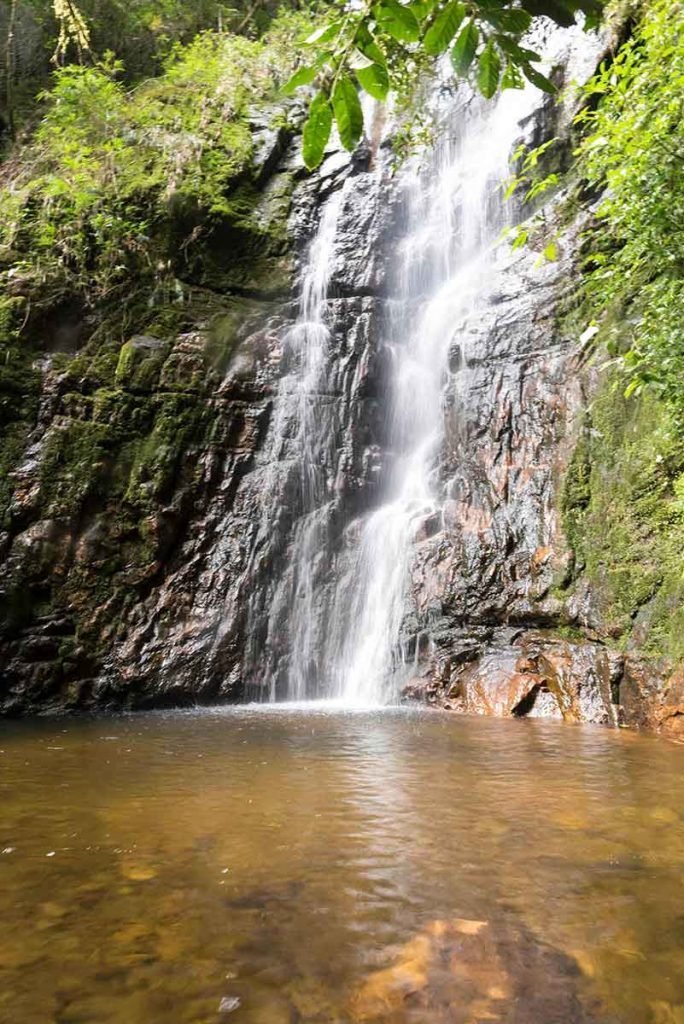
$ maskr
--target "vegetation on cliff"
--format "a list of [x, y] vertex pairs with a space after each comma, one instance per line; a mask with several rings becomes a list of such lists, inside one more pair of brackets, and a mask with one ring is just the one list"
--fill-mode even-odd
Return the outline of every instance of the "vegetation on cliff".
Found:
[[604, 191], [597, 212], [601, 227], [601, 247], [592, 251], [587, 266], [587, 293], [599, 312], [623, 309], [633, 324], [628, 352], [623, 357], [629, 380], [628, 394], [639, 394], [646, 386], [663, 398], [684, 427], [684, 392], [681, 386], [684, 369], [684, 174], [684, 6], [667, 0], [647, 4], [637, 28], [611, 61], [606, 63], [586, 89], [588, 104], [577, 120], [586, 135], [579, 152], [581, 170], [591, 187]]
[[609, 360], [603, 354], [603, 383], [588, 412], [583, 436], [567, 478], [564, 502], [567, 532], [608, 633], [635, 648], [680, 659], [684, 654], [684, 394], [684, 122], [681, 111], [684, 80], [684, 9], [681, 4], [657, 0], [644, 6], [634, 31], [610, 61], [606, 62], [586, 88], [587, 104], [577, 120], [583, 134], [578, 153], [580, 172], [591, 190], [601, 195], [596, 212], [597, 223], [587, 236], [583, 311], [596, 319]]
[[[92, 306], [142, 280], [159, 285], [168, 274], [170, 258], [222, 219], [247, 228], [255, 205], [254, 183], [250, 175], [254, 149], [253, 108], [272, 99], [293, 64], [293, 40], [301, 35], [305, 20], [297, 14], [281, 15], [263, 39], [253, 40], [229, 33], [203, 32], [186, 45], [176, 45], [164, 62], [162, 74], [128, 90], [121, 78], [123, 64], [110, 56], [93, 65], [68, 65], [55, 71], [52, 89], [43, 94], [44, 113], [35, 133], [18, 158], [8, 160], [0, 193], [0, 264], [15, 295], [31, 291], [32, 299], [52, 306], [62, 293]], [[283, 114], [275, 110], [271, 118], [275, 128], [282, 124]]]
[[[90, 19], [91, 9], [109, 10], [105, 1], [80, 4], [92, 27], [90, 57], [52, 70], [52, 83], [33, 108], [23, 107], [24, 123], [0, 170], [0, 607], [3, 663], [11, 662], [14, 640], [32, 628], [43, 634], [51, 683], [77, 694], [130, 607], [152, 586], [180, 535], [201, 488], [211, 487], [211, 471], [201, 463], [217, 442], [218, 390], [236, 332], [265, 310], [242, 293], [277, 294], [289, 282], [289, 242], [286, 231], [294, 175], [288, 170], [275, 171], [291, 133], [278, 91], [295, 64], [295, 41], [312, 27], [307, 15], [294, 10], [269, 18], [264, 33], [251, 27], [250, 36], [217, 28], [194, 32], [186, 3], [131, 4], [126, 15], [131, 32], [123, 53], [134, 58], [134, 73], [112, 55], [94, 58], [96, 41], [112, 42], [106, 26]], [[155, 7], [169, 24], [177, 14], [176, 38], [135, 23]], [[55, 33], [45, 28], [45, 52], [53, 52]], [[159, 45], [143, 62], [144, 41], [151, 51], [150, 31]], [[50, 699], [35, 680], [35, 700]], [[31, 82], [40, 81], [40, 69], [31, 68]]]
[[[415, 75], [449, 51], [457, 74], [471, 74], [485, 95], [522, 84], [521, 73], [546, 88], [520, 38], [543, 4], [396, 3], [385, 0], [327, 19], [298, 7], [277, 15], [267, 2], [232, 14], [219, 3], [135, 0], [124, 9], [112, 0], [82, 0], [87, 37], [29, 0], [10, 5], [21, 29], [5, 67], [6, 123], [16, 133], [0, 173], [0, 546], [6, 555], [19, 535], [30, 538], [9, 565], [1, 611], [16, 633], [41, 614], [65, 611], [77, 625], [60, 652], [68, 678], [74, 649], [92, 653], [111, 636], [114, 619], [154, 583], [195, 499], [198, 456], [212, 445], [217, 422], [213, 399], [238, 320], [252, 313], [240, 304], [282, 294], [289, 274], [287, 227], [293, 168], [272, 172], [305, 111], [297, 99], [282, 103], [284, 83], [312, 102], [304, 134], [304, 158], [311, 167], [320, 161], [334, 120], [344, 144], [353, 148], [363, 129], [357, 86], [376, 97], [410, 94]], [[579, 165], [600, 225], [587, 242], [583, 312], [600, 322], [612, 359], [566, 480], [564, 513], [577, 573], [588, 581], [606, 636], [656, 654], [683, 656], [681, 610], [684, 599], [684, 399], [681, 391], [684, 212], [681, 86], [684, 82], [684, 17], [680, 6], [658, 0], [645, 6], [633, 35], [591, 82], [581, 122]], [[29, 25], [37, 25], [36, 64], [19, 62]], [[89, 533], [75, 554], [68, 546], [86, 521]], [[38, 84], [43, 88], [37, 106], [27, 96]], [[569, 6], [562, 3], [555, 20], [566, 19]], [[62, 64], [47, 72], [55, 50]], [[35, 524], [46, 533], [28, 537]]]

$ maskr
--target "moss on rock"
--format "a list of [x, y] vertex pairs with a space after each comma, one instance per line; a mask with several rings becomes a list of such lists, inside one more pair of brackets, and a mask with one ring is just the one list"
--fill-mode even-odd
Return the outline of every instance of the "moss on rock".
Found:
[[684, 452], [679, 431], [667, 407], [652, 392], [626, 399], [623, 376], [611, 371], [591, 405], [584, 430], [566, 475], [562, 504], [565, 532], [575, 553], [577, 570], [589, 584], [605, 631], [618, 637], [624, 646], [677, 659], [684, 657]]

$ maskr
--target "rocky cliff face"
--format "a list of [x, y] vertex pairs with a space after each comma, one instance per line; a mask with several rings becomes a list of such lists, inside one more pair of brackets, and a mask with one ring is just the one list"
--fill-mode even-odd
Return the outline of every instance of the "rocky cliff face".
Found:
[[[378, 500], [388, 459], [383, 405], [389, 354], [379, 343], [391, 296], [387, 259], [403, 214], [401, 188], [380, 171], [382, 154], [365, 148], [350, 159], [332, 150], [316, 176], [302, 175], [295, 144], [266, 132], [260, 158], [258, 218], [289, 227], [269, 232], [267, 245], [229, 227], [217, 231], [177, 268], [178, 302], [141, 331], [109, 330], [71, 310], [57, 309], [49, 323], [31, 324], [32, 344], [5, 380], [4, 505], [0, 706], [5, 713], [233, 700], [283, 694], [292, 652], [290, 609], [300, 583], [292, 569], [292, 550], [301, 543], [303, 515], [316, 541], [309, 568], [318, 595], [311, 635], [322, 650], [334, 603], [332, 591], [360, 516]], [[684, 685], [667, 661], [643, 657], [640, 645], [617, 644], [614, 626], [575, 557], [568, 510], [587, 406], [604, 385], [573, 312], [577, 281], [577, 223], [567, 232], [558, 262], [537, 267], [535, 253], [501, 253], [495, 292], [461, 327], [450, 357], [447, 429], [437, 469], [446, 499], [444, 520], [426, 522], [416, 543], [402, 644], [414, 667], [405, 694], [468, 713], [534, 715], [677, 731], [684, 720]], [[287, 401], [288, 335], [297, 317], [295, 282], [321, 206], [344, 185], [326, 311], [330, 335], [322, 386], [311, 398], [324, 435], [318, 466], [319, 499], [310, 509], [302, 483], [295, 408]], [[528, 138], [549, 133], [548, 110], [525, 128]]]

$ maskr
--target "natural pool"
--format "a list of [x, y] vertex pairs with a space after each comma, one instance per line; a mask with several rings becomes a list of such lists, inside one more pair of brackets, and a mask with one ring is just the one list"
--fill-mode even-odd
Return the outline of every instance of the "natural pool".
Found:
[[684, 748], [631, 734], [547, 722], [464, 719], [429, 711], [358, 711], [245, 707], [104, 719], [0, 723], [0, 1020], [5, 1024], [151, 1024], [342, 1022], [462, 1022], [680, 1024], [684, 1021]]

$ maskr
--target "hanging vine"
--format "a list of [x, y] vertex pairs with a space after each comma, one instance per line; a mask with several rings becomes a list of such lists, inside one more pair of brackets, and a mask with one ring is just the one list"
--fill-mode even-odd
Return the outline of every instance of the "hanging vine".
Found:
[[72, 42], [76, 49], [79, 63], [83, 61], [84, 54], [90, 51], [90, 31], [87, 23], [81, 11], [72, 0], [53, 0], [53, 7], [54, 15], [58, 25], [58, 36], [55, 50], [52, 59], [55, 64], [62, 64]]

